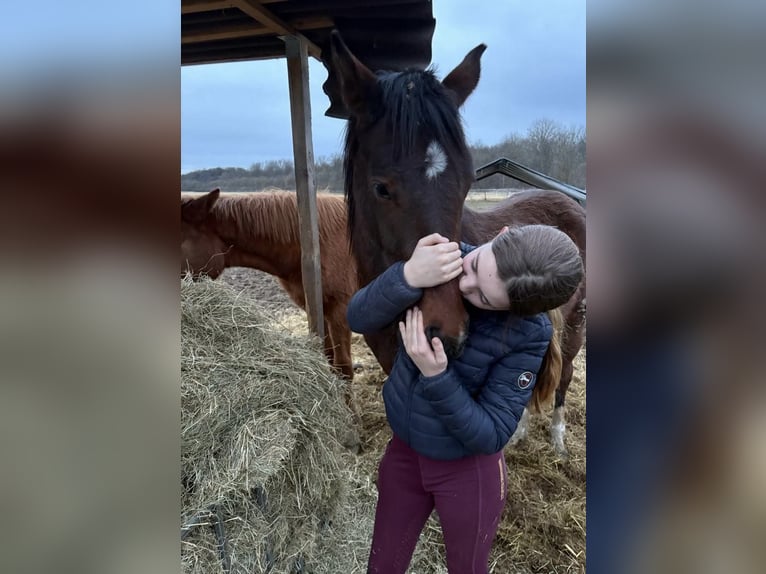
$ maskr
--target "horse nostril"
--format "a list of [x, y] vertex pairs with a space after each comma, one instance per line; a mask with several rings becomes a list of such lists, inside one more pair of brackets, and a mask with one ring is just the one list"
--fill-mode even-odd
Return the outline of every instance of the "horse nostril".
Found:
[[435, 337], [440, 337], [440, 330], [438, 327], [434, 326], [430, 326], [425, 329], [425, 331], [426, 335], [429, 341], [429, 342]]
[[425, 332], [429, 342], [435, 337], [438, 337], [442, 342], [445, 352], [450, 359], [461, 355], [464, 347], [466, 338], [463, 331], [457, 340], [451, 337], [445, 337], [442, 333], [440, 328], [435, 326], [430, 326], [425, 329]]
[[441, 337], [445, 352], [448, 358], [452, 359], [460, 356], [464, 350], [466, 338], [465, 330], [456, 338], [450, 337]]

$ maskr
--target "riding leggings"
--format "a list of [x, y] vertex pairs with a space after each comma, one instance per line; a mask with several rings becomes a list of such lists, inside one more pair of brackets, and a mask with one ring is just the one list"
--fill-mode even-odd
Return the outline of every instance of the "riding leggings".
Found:
[[452, 574], [486, 574], [488, 570], [488, 558], [496, 533], [507, 493], [507, 471], [502, 451], [491, 455], [480, 455], [449, 461], [436, 460], [421, 456], [394, 435], [387, 447], [378, 469], [378, 498], [372, 544], [368, 564], [368, 574], [405, 574], [420, 534], [434, 507], [439, 517], [444, 538], [448, 571]]

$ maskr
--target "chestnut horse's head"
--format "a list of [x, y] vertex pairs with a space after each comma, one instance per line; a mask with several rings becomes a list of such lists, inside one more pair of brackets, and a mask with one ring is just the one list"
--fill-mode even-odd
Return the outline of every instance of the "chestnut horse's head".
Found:
[[[337, 32], [332, 32], [327, 66], [338, 80], [345, 105], [350, 112], [344, 154], [345, 186], [352, 248], [359, 267], [360, 282], [365, 285], [394, 262], [409, 258], [419, 238], [437, 232], [455, 241], [460, 240], [462, 211], [465, 198], [474, 178], [473, 164], [465, 139], [458, 110], [477, 85], [480, 72], [480, 58], [486, 47], [482, 44], [473, 49], [457, 67], [440, 82], [430, 70], [373, 73], [350, 52]], [[449, 353], [454, 354], [460, 349], [466, 330], [467, 315], [456, 281], [425, 291], [421, 304], [428, 335], [441, 337]]]
[[211, 211], [221, 191], [217, 188], [208, 193], [197, 197], [182, 197], [181, 202], [181, 277], [190, 272], [195, 280], [204, 274], [214, 279], [222, 273], [225, 267], [225, 255], [227, 251], [227, 245], [216, 232], [214, 223], [211, 215]]

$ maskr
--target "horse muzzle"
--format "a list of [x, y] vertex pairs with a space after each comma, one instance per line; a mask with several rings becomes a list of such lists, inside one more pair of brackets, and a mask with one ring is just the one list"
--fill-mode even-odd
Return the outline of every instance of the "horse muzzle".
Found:
[[468, 315], [463, 304], [462, 296], [458, 288], [457, 281], [453, 281], [433, 288], [426, 289], [420, 303], [423, 314], [426, 335], [430, 341], [433, 337], [437, 337], [442, 341], [447, 357], [454, 358], [461, 354], [465, 345], [468, 329]]
[[437, 337], [441, 340], [448, 358], [455, 358], [460, 356], [464, 349], [467, 338], [465, 330], [457, 337], [448, 337], [442, 334], [440, 328], [432, 326], [425, 329], [429, 342], [433, 337]]

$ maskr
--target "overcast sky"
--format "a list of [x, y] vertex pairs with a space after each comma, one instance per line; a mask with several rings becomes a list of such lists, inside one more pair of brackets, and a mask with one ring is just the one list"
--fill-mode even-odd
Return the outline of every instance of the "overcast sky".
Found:
[[[496, 144], [511, 133], [523, 134], [536, 119], [549, 118], [566, 126], [586, 126], [586, 91], [585, 0], [572, 0], [467, 2], [463, 0], [435, 0], [432, 6], [436, 24], [432, 47], [432, 63], [437, 65], [437, 75], [442, 78], [475, 46], [483, 41], [488, 47], [482, 58], [482, 75], [479, 85], [462, 109], [467, 136], [470, 143]], [[292, 159], [292, 149], [286, 59], [264, 61], [186, 66], [181, 71], [182, 139], [182, 173], [212, 167], [249, 167], [252, 163], [275, 159]], [[341, 152], [344, 121], [323, 116], [329, 102], [321, 87], [327, 74], [321, 63], [310, 57], [310, 84], [315, 158], [321, 158]]]

